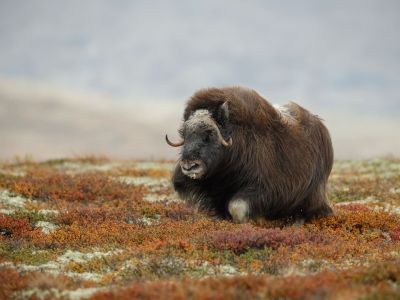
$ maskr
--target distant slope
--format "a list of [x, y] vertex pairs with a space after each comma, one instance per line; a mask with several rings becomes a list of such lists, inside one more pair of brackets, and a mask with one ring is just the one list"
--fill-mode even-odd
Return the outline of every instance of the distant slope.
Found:
[[126, 158], [173, 158], [175, 150], [167, 146], [164, 140], [165, 133], [175, 134], [178, 125], [182, 108], [175, 104], [164, 103], [155, 105], [151, 103], [136, 105], [127, 105], [119, 104], [106, 99], [94, 99], [87, 96], [66, 94], [62, 92], [26, 84], [14, 84], [10, 82], [0, 82], [0, 137], [1, 143], [0, 158], [5, 159], [11, 158], [15, 155], [31, 154], [35, 159], [45, 159], [78, 154], [106, 154], [112, 156]]
[[[91, 95], [75, 94], [40, 84], [1, 79], [0, 84], [0, 159], [9, 159], [16, 155], [31, 154], [35, 160], [86, 154], [105, 154], [112, 157], [172, 159], [177, 156], [178, 150], [167, 146], [164, 140], [165, 132], [176, 138], [185, 99], [178, 101], [139, 101], [132, 99], [108, 99]], [[393, 117], [370, 117], [348, 113], [331, 112], [327, 109], [325, 113], [320, 113], [332, 135], [336, 158], [345, 159], [357, 159], [383, 156], [389, 154], [400, 155], [400, 141], [399, 136], [400, 120]]]

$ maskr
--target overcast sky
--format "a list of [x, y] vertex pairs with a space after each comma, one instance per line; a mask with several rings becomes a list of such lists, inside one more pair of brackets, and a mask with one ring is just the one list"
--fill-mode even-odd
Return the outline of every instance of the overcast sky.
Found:
[[136, 100], [170, 100], [183, 101], [200, 87], [227, 85], [244, 85], [255, 89], [272, 102], [283, 103], [291, 99], [317, 110], [347, 110], [370, 114], [395, 114], [400, 112], [400, 0], [323, 1], [319, 0], [301, 1], [218, 1], [214, 0], [198, 1], [118, 1], [82, 0], [66, 1], [44, 0], [31, 1], [1, 0], [0, 5], [0, 76], [40, 81], [72, 89], [99, 93], [113, 97]]
[[40, 158], [68, 156], [72, 153], [107, 154], [123, 157], [175, 157], [178, 151], [165, 148], [164, 133], [175, 134], [182, 114], [184, 101], [198, 89], [211, 86], [242, 85], [255, 89], [272, 103], [282, 104], [292, 100], [322, 116], [331, 132], [337, 158], [365, 158], [381, 156], [390, 153], [400, 156], [400, 141], [398, 134], [400, 127], [400, 0], [302, 0], [258, 1], [211, 0], [196, 1], [67, 0], [0, 0], [0, 141], [6, 146], [0, 148], [0, 159], [28, 153]]

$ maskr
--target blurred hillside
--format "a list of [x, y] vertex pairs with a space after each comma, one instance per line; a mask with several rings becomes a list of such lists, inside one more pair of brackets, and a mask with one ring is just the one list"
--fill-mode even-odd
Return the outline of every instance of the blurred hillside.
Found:
[[[185, 99], [178, 101], [120, 101], [91, 94], [75, 94], [49, 86], [18, 81], [0, 80], [0, 136], [2, 144], [0, 151], [0, 159], [10, 159], [17, 155], [23, 156], [27, 154], [31, 155], [36, 159], [46, 159], [77, 155], [93, 154], [98, 155], [106, 154], [112, 157], [125, 158], [139, 158], [176, 159], [179, 150], [167, 146], [164, 139], [165, 133], [176, 138], [184, 106]], [[327, 110], [319, 113], [332, 133], [336, 159], [360, 159], [380, 156], [400, 154], [400, 140], [396, 129], [400, 129], [400, 119], [388, 116], [370, 116], [358, 115], [354, 112], [340, 113]]]
[[51, 88], [47, 86], [33, 85], [26, 83], [18, 83], [7, 81], [0, 81], [0, 136], [1, 142], [0, 159], [10, 159], [17, 155], [23, 156], [27, 154], [36, 159], [44, 159], [62, 157], [66, 155], [103, 154], [121, 158], [174, 158], [174, 151], [164, 143], [164, 132], [176, 133], [180, 118], [181, 108], [175, 103], [159, 103], [155, 106], [152, 102], [132, 105], [118, 103], [91, 95], [73, 94]]

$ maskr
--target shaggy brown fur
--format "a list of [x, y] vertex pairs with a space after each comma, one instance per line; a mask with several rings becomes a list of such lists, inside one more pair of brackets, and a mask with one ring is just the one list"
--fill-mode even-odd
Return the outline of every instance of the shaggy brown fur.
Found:
[[[326, 193], [326, 186], [333, 162], [333, 151], [329, 132], [319, 118], [295, 103], [286, 104], [282, 110], [277, 109], [253, 90], [238, 87], [214, 88], [201, 90], [194, 94], [187, 104], [184, 114], [184, 122], [198, 109], [205, 109], [210, 112], [225, 140], [232, 136], [233, 143], [231, 147], [224, 148], [204, 178], [194, 180], [184, 175], [178, 163], [173, 176], [173, 184], [180, 197], [216, 214], [221, 217], [231, 218], [228, 207], [231, 200], [238, 199], [248, 204], [248, 217], [253, 219], [261, 217], [272, 219], [291, 217], [305, 219], [329, 215], [332, 211], [328, 204]], [[221, 117], [221, 105], [227, 102], [229, 117]], [[182, 138], [186, 138], [182, 129]]]

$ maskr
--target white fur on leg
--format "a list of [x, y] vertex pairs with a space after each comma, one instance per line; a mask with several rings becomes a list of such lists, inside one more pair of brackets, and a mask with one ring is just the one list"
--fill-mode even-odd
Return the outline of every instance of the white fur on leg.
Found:
[[232, 217], [234, 223], [244, 223], [248, 221], [249, 217], [249, 207], [248, 203], [244, 200], [239, 198], [240, 199], [235, 199], [230, 201], [228, 207], [229, 212]]
[[303, 226], [301, 225], [304, 225], [305, 221], [305, 219], [301, 218], [298, 219], [297, 218], [294, 224], [295, 226], [299, 228]]

